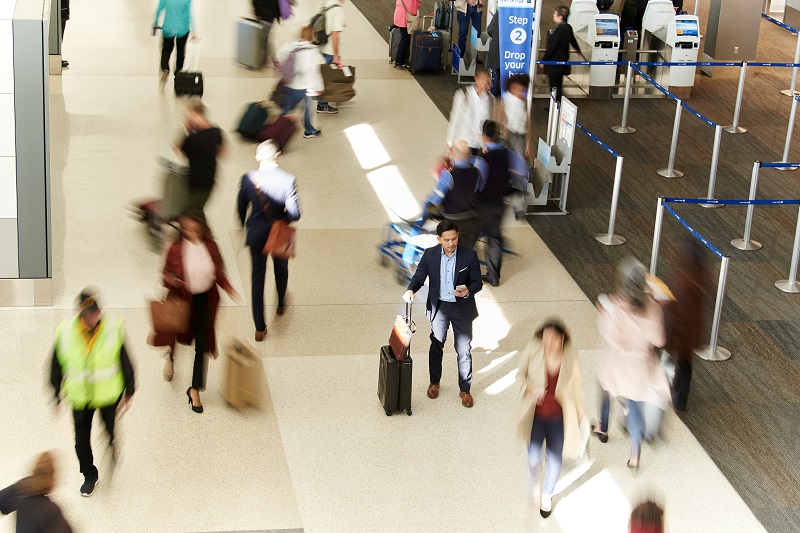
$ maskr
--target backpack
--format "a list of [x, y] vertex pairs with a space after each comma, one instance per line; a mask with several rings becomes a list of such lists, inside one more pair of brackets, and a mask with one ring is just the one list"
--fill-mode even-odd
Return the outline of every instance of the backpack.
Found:
[[341, 6], [338, 2], [337, 3], [324, 8], [312, 17], [310, 24], [313, 27], [314, 43], [318, 45], [325, 45], [328, 41], [328, 35], [326, 29], [326, 14], [330, 9]]
[[281, 80], [285, 83], [291, 82], [291, 81], [294, 76], [294, 64], [296, 56], [300, 49], [300, 47], [298, 46], [291, 50], [283, 62], [280, 63]]
[[597, 7], [600, 12], [604, 12], [609, 10], [613, 4], [615, 0], [597, 0]]

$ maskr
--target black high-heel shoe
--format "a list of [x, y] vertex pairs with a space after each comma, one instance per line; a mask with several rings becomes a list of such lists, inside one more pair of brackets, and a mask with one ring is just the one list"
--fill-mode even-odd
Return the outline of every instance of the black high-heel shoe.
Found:
[[190, 405], [193, 412], [198, 413], [198, 414], [203, 413], [203, 407], [202, 405], [198, 406], [194, 406], [192, 400], [190, 393], [192, 387], [188, 388], [186, 392], [188, 399], [188, 401]]

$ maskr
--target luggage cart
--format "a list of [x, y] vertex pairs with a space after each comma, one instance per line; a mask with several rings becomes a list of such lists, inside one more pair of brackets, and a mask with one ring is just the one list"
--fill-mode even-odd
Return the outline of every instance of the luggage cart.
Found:
[[435, 222], [427, 218], [425, 211], [419, 220], [407, 220], [400, 217], [400, 222], [390, 222], [386, 228], [386, 236], [382, 244], [378, 245], [378, 261], [381, 266], [388, 267], [394, 263], [395, 280], [402, 285], [406, 284], [411, 278], [414, 268], [418, 263], [425, 249], [437, 245], [438, 241], [435, 232]]
[[160, 156], [158, 161], [161, 177], [160, 177], [163, 194], [161, 199], [152, 199], [135, 204], [131, 209], [147, 228], [154, 250], [159, 251], [165, 239], [165, 233], [172, 227], [176, 227], [174, 222], [186, 209], [189, 201], [188, 184], [188, 178], [189, 170], [187, 166], [176, 163]]

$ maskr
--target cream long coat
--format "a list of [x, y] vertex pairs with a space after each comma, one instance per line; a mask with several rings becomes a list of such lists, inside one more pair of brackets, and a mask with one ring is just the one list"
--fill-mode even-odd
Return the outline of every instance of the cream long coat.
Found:
[[666, 411], [671, 403], [671, 395], [669, 383], [659, 360], [654, 352], [654, 347], [662, 347], [665, 342], [665, 333], [662, 306], [649, 298], [643, 312], [636, 312], [618, 297], [610, 296], [608, 310], [602, 306], [598, 314], [598, 329], [607, 347], [602, 352], [597, 376], [600, 386], [612, 395], [621, 397], [635, 401], [651, 403]]
[[[569, 341], [564, 347], [564, 354], [554, 396], [562, 409], [564, 425], [564, 442], [563, 457], [576, 458], [581, 455], [580, 418], [584, 412], [584, 397], [581, 368], [577, 352]], [[544, 349], [543, 345], [537, 338], [528, 344], [523, 353], [516, 379], [516, 383], [520, 399], [520, 407], [517, 425], [517, 436], [529, 445], [536, 403], [525, 396], [525, 390], [538, 388], [545, 389], [547, 384]]]

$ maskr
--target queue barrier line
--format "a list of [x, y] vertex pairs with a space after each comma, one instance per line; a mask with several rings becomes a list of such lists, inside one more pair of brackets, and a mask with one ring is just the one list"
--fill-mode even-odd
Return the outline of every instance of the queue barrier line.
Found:
[[[702, 243], [713, 253], [721, 259], [726, 256], [725, 255], [686, 221], [671, 207], [667, 203], [671, 200], [681, 200], [679, 199], [674, 199], [664, 198], [664, 209], [669, 213], [686, 229], [696, 238]], [[696, 202], [682, 202], [685, 203], [707, 203], [707, 200], [703, 199]]]
[[790, 63], [776, 62], [748, 62], [746, 63], [750, 66], [763, 67], [789, 67], [796, 68], [800, 67], [800, 63], [794, 63], [788, 62]]
[[759, 162], [760, 166], [763, 168], [800, 168], [800, 163], [778, 162]]
[[697, 111], [689, 105], [682, 101], [682, 106], [701, 120], [709, 125], [714, 128], [718, 125]]
[[795, 34], [800, 34], [800, 30], [796, 29], [795, 28], [784, 23], [774, 18], [767, 14], [762, 12], [761, 14], [762, 18], [763, 18], [782, 28], [786, 29]]
[[661, 62], [633, 62], [634, 65], [649, 66], [692, 66], [696, 67], [701, 66], [723, 66], [733, 67], [735, 66], [740, 67], [744, 62], [700, 62], [696, 61], [690, 62]]
[[776, 200], [725, 200], [693, 198], [664, 198], [665, 203], [701, 204], [712, 203], [722, 205], [800, 205], [800, 199]]
[[619, 157], [618, 153], [593, 134], [580, 123], [576, 123], [577, 128], [588, 136], [592, 140], [607, 152], [614, 157]]
[[677, 102], [680, 100], [669, 91], [665, 88], [659, 84], [652, 78], [646, 74], [633, 63], [631, 65], [633, 69], [637, 71], [642, 77], [650, 83], [657, 89], [663, 93], [668, 97]]

